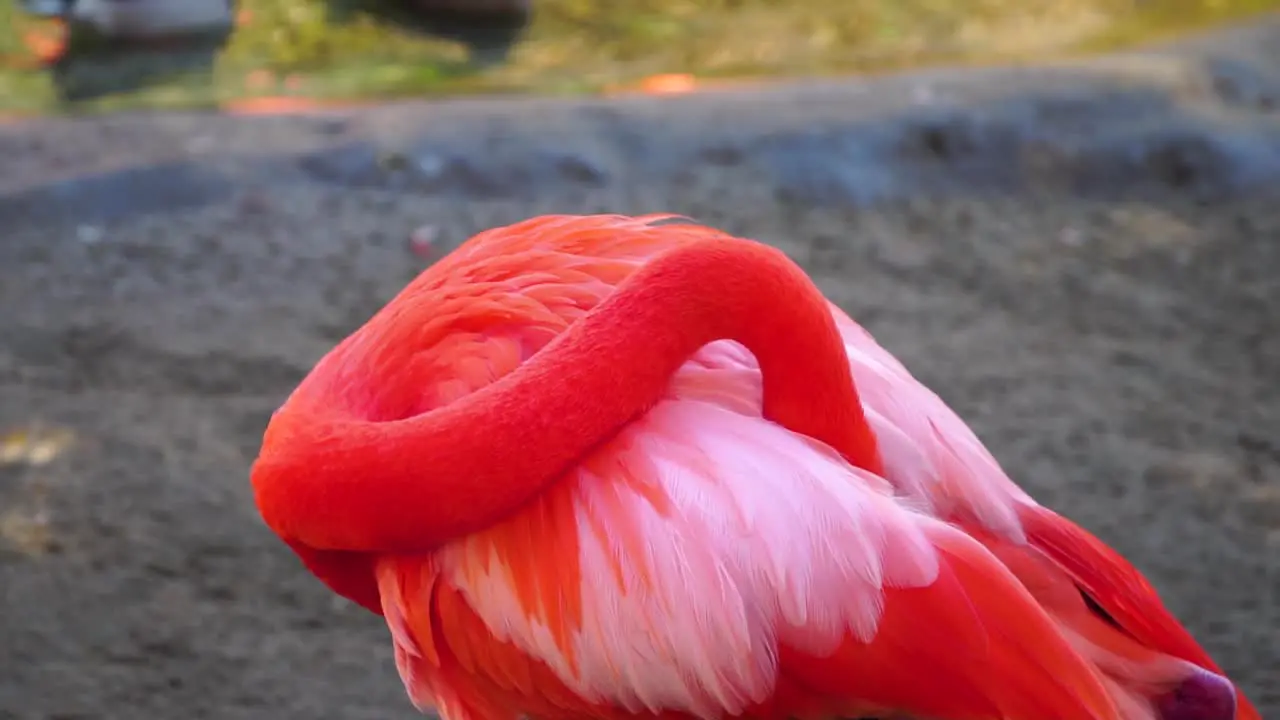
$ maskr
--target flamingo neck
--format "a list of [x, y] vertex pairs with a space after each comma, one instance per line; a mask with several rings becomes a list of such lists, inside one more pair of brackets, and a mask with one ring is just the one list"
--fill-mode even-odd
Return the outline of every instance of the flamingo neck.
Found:
[[842, 342], [826, 300], [801, 269], [778, 250], [752, 241], [716, 237], [678, 246], [648, 261], [591, 311], [509, 375], [449, 405], [403, 420], [375, 422], [324, 411], [319, 402], [290, 399], [273, 419], [252, 476], [258, 506], [268, 525], [284, 538], [322, 552], [413, 553], [430, 551], [450, 540], [481, 529], [512, 513], [557, 479], [582, 456], [660, 400], [676, 370], [703, 345], [721, 339], [737, 340], [755, 355], [763, 376], [763, 417], [827, 444], [855, 465], [879, 472], [880, 460], [875, 439], [866, 423]]

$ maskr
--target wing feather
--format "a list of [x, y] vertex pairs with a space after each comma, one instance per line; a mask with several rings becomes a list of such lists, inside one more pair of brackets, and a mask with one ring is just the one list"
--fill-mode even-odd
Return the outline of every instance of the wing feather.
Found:
[[[939, 517], [959, 525], [997, 554], [1088, 656], [1103, 670], [1117, 700], [1131, 705], [1128, 716], [1149, 718], [1162, 692], [1197, 673], [1188, 663], [1220, 676], [1223, 671], [1168, 610], [1146, 578], [1124, 558], [1079, 526], [1043, 507], [1015, 485], [964, 422], [939, 397], [920, 383], [862, 328], [833, 306], [832, 311], [842, 334], [854, 376], [885, 461], [885, 474], [900, 495], [913, 499]], [[1236, 690], [1237, 720], [1257, 720], [1257, 710]], [[1116, 662], [1117, 652], [1127, 659]]]
[[890, 710], [943, 718], [1112, 719], [1116, 713], [1099, 678], [1058, 633], [1051, 620], [998, 560], [962, 532], [902, 503], [885, 480], [848, 466], [836, 453], [763, 420], [751, 403], [716, 404], [714, 389], [684, 387], [702, 400], [666, 400], [596, 452], [522, 515], [446, 548], [432, 559], [439, 574], [429, 596], [404, 599], [416, 643], [435, 641], [446, 688], [473, 717], [494, 713], [725, 717], [731, 715], [765, 718]]

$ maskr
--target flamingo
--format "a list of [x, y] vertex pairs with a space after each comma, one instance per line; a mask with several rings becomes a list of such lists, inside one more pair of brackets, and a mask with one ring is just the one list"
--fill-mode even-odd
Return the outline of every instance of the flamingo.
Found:
[[763, 720], [908, 717], [969, 720], [1261, 720], [1255, 709], [1168, 610], [1140, 572], [1087, 531], [1036, 502], [1011, 480], [964, 422], [835, 304], [782, 251], [671, 216], [542, 216], [480, 233], [423, 272], [365, 324], [324, 356], [272, 416], [250, 475], [262, 519], [331, 590], [386, 619], [400, 676], [414, 706], [452, 720], [682, 718]]

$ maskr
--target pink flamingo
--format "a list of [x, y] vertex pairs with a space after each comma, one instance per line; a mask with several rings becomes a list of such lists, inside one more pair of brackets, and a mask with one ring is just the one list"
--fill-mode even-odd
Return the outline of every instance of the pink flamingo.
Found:
[[331, 589], [386, 618], [401, 676], [414, 705], [452, 720], [680, 718], [777, 720], [904, 716], [958, 720], [1257, 720], [1259, 715], [1163, 604], [1137, 570], [1086, 531], [1038, 504], [1011, 481], [966, 425], [777, 250], [697, 225], [657, 223], [668, 217], [548, 216], [481, 233], [424, 272], [372, 319], [323, 358], [272, 418], [251, 477], [264, 520]]

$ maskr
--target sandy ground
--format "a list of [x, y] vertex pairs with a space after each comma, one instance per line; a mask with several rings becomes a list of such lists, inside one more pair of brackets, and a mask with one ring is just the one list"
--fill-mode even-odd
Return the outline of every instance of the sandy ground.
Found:
[[1160, 50], [1073, 66], [933, 73], [666, 100], [464, 101], [363, 110], [321, 118], [249, 119], [188, 115], [126, 116], [0, 128], [0, 427], [28, 433], [0, 444], [0, 718], [293, 718], [349, 720], [414, 716], [392, 666], [386, 631], [377, 619], [332, 598], [260, 524], [245, 474], [270, 411], [323, 352], [364, 319], [425, 264], [406, 247], [411, 229], [430, 224], [445, 249], [479, 229], [541, 212], [676, 211], [781, 246], [809, 268], [824, 288], [965, 416], [1015, 477], [1044, 501], [1099, 533], [1147, 572], [1175, 610], [1271, 717], [1280, 710], [1280, 149], [1280, 19]]

